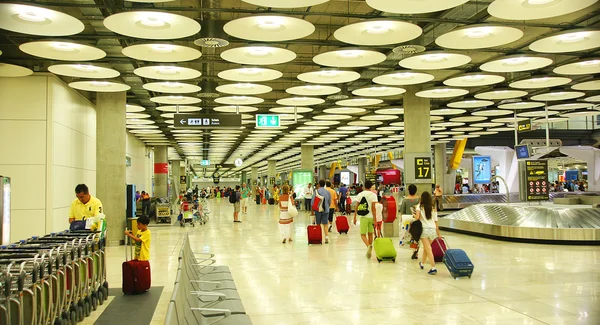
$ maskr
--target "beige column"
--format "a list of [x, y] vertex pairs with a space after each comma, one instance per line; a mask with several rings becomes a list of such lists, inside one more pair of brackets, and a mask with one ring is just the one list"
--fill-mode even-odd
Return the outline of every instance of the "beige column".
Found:
[[168, 175], [168, 153], [167, 146], [154, 146], [154, 190], [153, 197], [163, 198], [167, 197]]
[[404, 160], [407, 185], [412, 183], [416, 185], [418, 189], [417, 196], [424, 191], [431, 191], [431, 185], [433, 181], [433, 174], [430, 173], [431, 176], [429, 180], [425, 179], [415, 179], [415, 158], [427, 157], [431, 158], [430, 118], [430, 99], [418, 97], [414, 94], [421, 90], [421, 86], [406, 86], [406, 92], [403, 96], [404, 116], [405, 140]]

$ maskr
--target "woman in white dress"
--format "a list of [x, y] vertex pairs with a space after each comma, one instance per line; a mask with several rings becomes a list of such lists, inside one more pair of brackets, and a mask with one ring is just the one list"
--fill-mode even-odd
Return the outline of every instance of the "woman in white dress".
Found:
[[279, 206], [280, 210], [279, 223], [279, 227], [282, 238], [283, 238], [282, 243], [286, 243], [286, 241], [292, 242], [293, 240], [291, 236], [292, 232], [293, 217], [290, 216], [288, 212], [288, 205], [290, 201], [293, 206], [295, 204], [293, 198], [289, 194], [290, 189], [288, 185], [284, 185], [282, 188], [282, 194], [279, 198]]

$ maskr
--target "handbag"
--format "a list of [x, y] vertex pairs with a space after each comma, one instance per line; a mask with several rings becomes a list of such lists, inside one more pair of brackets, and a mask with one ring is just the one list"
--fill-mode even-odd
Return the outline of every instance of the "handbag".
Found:
[[85, 217], [81, 220], [74, 220], [70, 225], [70, 231], [77, 231], [86, 230], [86, 223]]
[[323, 212], [324, 210], [323, 205], [324, 197], [319, 194], [318, 191], [315, 191], [315, 195], [312, 206], [312, 210], [316, 212]]
[[293, 218], [297, 216], [298, 215], [298, 211], [295, 205], [293, 205], [289, 197], [288, 198], [288, 212], [289, 216]]

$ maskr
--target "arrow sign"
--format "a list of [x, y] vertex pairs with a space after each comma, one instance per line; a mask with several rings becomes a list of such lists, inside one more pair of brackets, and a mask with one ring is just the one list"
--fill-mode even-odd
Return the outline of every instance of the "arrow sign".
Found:
[[187, 121], [185, 119], [181, 119], [180, 122], [180, 123], [185, 125], [186, 123], [187, 125]]
[[276, 127], [280, 127], [280, 119], [279, 115], [265, 114], [257, 114], [256, 117], [256, 127], [269, 128]]

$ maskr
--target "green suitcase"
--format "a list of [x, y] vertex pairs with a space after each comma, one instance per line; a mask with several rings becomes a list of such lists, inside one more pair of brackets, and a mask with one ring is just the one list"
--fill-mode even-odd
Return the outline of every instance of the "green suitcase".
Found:
[[390, 260], [394, 263], [397, 255], [393, 242], [390, 238], [376, 238], [373, 245], [374, 247], [376, 257], [379, 263], [383, 260]]

